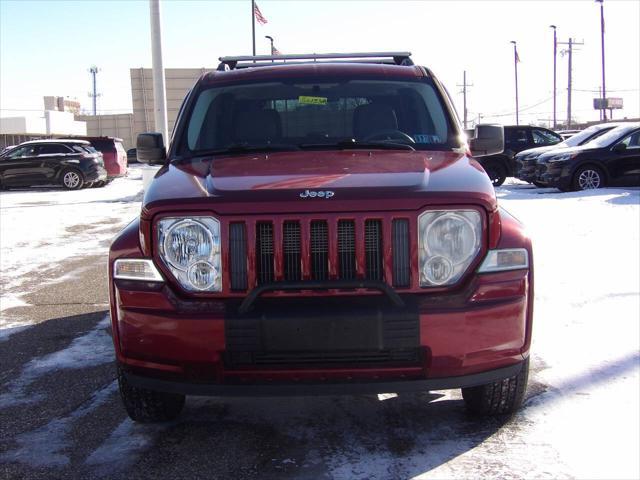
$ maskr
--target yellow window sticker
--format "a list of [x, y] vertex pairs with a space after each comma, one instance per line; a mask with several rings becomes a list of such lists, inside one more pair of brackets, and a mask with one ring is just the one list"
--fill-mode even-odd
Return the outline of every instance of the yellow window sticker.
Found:
[[328, 100], [326, 97], [304, 96], [299, 96], [298, 101], [299, 104], [318, 105], [326, 105]]

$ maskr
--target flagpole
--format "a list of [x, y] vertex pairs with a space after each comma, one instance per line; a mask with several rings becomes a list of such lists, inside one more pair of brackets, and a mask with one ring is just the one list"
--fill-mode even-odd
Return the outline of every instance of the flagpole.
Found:
[[255, 32], [255, 0], [251, 0], [251, 7], [252, 29], [252, 46], [253, 56], [257, 55], [256, 54]]
[[515, 90], [516, 112], [516, 125], [519, 125], [519, 109], [518, 88], [518, 67], [517, 65], [519, 60], [517, 52], [517, 48], [516, 41], [510, 41], [514, 46], [514, 59], [515, 81]]

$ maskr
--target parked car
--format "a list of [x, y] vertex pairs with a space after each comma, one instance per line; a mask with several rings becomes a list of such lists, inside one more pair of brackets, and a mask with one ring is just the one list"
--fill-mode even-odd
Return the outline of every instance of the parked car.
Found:
[[1, 188], [32, 186], [50, 184], [59, 184], [67, 189], [80, 189], [94, 182], [106, 180], [107, 176], [102, 156], [99, 152], [92, 151], [90, 143], [82, 140], [56, 140], [52, 139], [25, 142], [0, 155], [0, 184]]
[[569, 129], [567, 130], [559, 130], [555, 133], [557, 133], [565, 140], [566, 140], [581, 132], [581, 130], [577, 129]]
[[536, 175], [536, 165], [538, 157], [542, 154], [556, 149], [579, 146], [588, 142], [614, 128], [625, 124], [612, 122], [590, 126], [569, 138], [557, 144], [538, 147], [522, 151], [515, 155], [516, 171], [516, 178], [530, 183], [539, 184], [535, 179]]
[[132, 148], [128, 150], [127, 149], [126, 155], [127, 153], [127, 160], [128, 164], [135, 163], [137, 163], [137, 152], [136, 148]]
[[518, 126], [504, 126], [505, 138], [505, 144], [504, 151], [498, 154], [483, 157], [478, 160], [486, 171], [494, 186], [502, 185], [508, 176], [514, 176], [517, 171], [515, 163], [515, 155], [519, 152], [533, 148], [554, 145], [560, 143], [563, 139], [556, 133], [543, 127], [525, 126], [522, 125]]
[[617, 127], [581, 146], [556, 150], [540, 155], [537, 162], [536, 181], [545, 186], [556, 187], [564, 191], [593, 189], [618, 184], [640, 184], [640, 123], [635, 122], [622, 125]]
[[[103, 137], [82, 137], [90, 142], [93, 147], [102, 153], [104, 158], [105, 167], [107, 171], [108, 175], [106, 183], [109, 183], [116, 178], [124, 176], [127, 174], [128, 167], [127, 154], [123, 146], [123, 140], [119, 138], [105, 136]], [[94, 186], [103, 186], [103, 184], [98, 184]]]
[[521, 224], [497, 205], [496, 193], [484, 171], [467, 150], [481, 156], [503, 151], [503, 127], [480, 124], [468, 145], [446, 90], [429, 69], [413, 65], [408, 52], [377, 54], [310, 55], [285, 62], [279, 57], [223, 57], [217, 71], [203, 74], [183, 102], [171, 142], [167, 149], [160, 133], [141, 134], [137, 140], [137, 157], [143, 163], [163, 165], [147, 189], [139, 218], [127, 226], [111, 243], [109, 262], [110, 307], [121, 397], [129, 416], [136, 421], [159, 421], [177, 417], [188, 393], [214, 396], [371, 393], [460, 388], [468, 409], [482, 415], [512, 413], [521, 403], [527, 383], [532, 322], [533, 278], [530, 241]]

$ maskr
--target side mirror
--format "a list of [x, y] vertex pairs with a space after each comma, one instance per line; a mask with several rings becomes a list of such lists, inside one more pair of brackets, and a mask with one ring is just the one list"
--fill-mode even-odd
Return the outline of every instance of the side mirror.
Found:
[[138, 135], [136, 149], [137, 147], [137, 158], [139, 162], [151, 165], [158, 164], [164, 164], [166, 159], [166, 151], [163, 140], [163, 137], [161, 133], [143, 133]]
[[473, 137], [469, 141], [469, 145], [471, 152], [474, 157], [486, 156], [504, 152], [504, 129], [502, 125], [490, 124], [477, 124]]
[[627, 149], [627, 148], [626, 144], [622, 143], [619, 143], [615, 145], [612, 150], [617, 153], [622, 153], [626, 151]]

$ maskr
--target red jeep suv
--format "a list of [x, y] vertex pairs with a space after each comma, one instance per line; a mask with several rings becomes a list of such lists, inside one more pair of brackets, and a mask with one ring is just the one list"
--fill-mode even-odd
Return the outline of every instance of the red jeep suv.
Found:
[[429, 69], [413, 64], [409, 52], [223, 57], [217, 70], [203, 75], [184, 99], [167, 149], [160, 133], [140, 134], [136, 149], [140, 162], [163, 164], [145, 194], [141, 214], [112, 241], [109, 262], [111, 317], [122, 400], [130, 417], [141, 422], [169, 420], [180, 414], [186, 395], [239, 396], [373, 393], [460, 388], [469, 410], [482, 415], [511, 413], [521, 404], [526, 386], [532, 325], [533, 281], [531, 244], [520, 223], [499, 207], [490, 180], [472, 155], [491, 155], [503, 150], [504, 136], [501, 126], [480, 125], [468, 145], [447, 91]]

